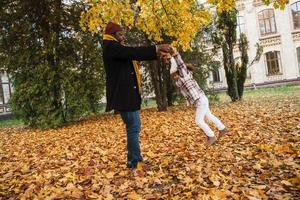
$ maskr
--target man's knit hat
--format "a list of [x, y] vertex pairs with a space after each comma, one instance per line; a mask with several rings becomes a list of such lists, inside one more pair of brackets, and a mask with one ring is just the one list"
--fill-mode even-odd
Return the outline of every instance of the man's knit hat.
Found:
[[105, 30], [105, 34], [110, 34], [110, 35], [120, 31], [122, 31], [122, 27], [119, 25], [115, 23], [111, 22], [109, 22], [106, 27]]

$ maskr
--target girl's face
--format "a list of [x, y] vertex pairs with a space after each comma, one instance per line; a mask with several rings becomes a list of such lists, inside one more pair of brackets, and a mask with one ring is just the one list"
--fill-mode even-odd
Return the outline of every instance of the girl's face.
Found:
[[178, 72], [175, 72], [171, 74], [171, 76], [172, 80], [177, 81], [180, 77]]

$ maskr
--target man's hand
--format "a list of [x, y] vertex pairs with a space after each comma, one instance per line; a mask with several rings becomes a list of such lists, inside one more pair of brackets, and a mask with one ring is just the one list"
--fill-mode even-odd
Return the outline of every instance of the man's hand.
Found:
[[156, 45], [157, 51], [157, 53], [163, 52], [168, 53], [171, 51], [171, 45], [167, 44], [158, 44], [160, 45]]

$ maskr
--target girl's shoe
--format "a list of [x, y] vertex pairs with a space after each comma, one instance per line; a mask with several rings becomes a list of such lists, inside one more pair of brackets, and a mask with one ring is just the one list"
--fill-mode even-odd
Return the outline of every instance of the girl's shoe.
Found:
[[224, 129], [219, 131], [219, 138], [223, 137], [224, 136], [228, 133], [228, 131], [225, 127]]
[[208, 147], [214, 144], [217, 140], [215, 136], [213, 137], [206, 137], [208, 138], [205, 144], [206, 147]]

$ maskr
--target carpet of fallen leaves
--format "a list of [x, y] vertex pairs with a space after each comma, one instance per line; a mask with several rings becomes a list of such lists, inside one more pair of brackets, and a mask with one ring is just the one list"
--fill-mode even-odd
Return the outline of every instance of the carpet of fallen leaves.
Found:
[[144, 177], [132, 177], [126, 166], [126, 137], [123, 123], [118, 115], [105, 115], [94, 117], [60, 129], [43, 131], [26, 128], [13, 128], [0, 130], [0, 199], [248, 199], [252, 200], [261, 199], [299, 199], [300, 189], [300, 93], [284, 96], [277, 98], [256, 99], [237, 103], [222, 103], [211, 106], [213, 112], [220, 117], [231, 132], [227, 136], [219, 140], [217, 144], [207, 149], [203, 146], [205, 139], [204, 135], [194, 122], [194, 109], [182, 106], [173, 107], [167, 112], [159, 113], [152, 109], [142, 110], [141, 115], [143, 125], [141, 135], [142, 152], [147, 164], [147, 171]]

